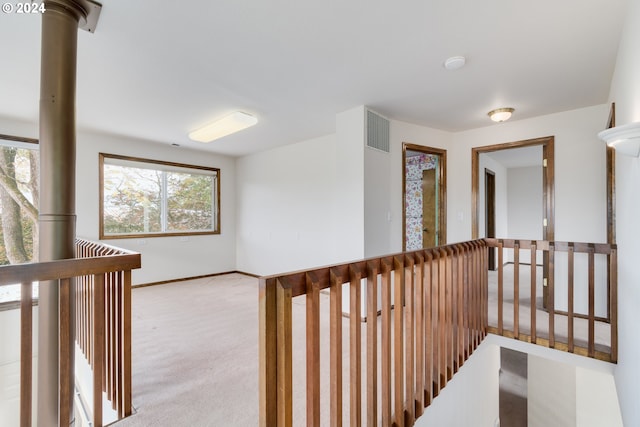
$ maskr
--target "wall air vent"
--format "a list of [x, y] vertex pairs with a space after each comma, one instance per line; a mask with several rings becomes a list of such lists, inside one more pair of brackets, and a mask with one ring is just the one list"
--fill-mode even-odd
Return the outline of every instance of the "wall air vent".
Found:
[[390, 150], [389, 145], [389, 120], [367, 109], [366, 126], [366, 146], [389, 153]]

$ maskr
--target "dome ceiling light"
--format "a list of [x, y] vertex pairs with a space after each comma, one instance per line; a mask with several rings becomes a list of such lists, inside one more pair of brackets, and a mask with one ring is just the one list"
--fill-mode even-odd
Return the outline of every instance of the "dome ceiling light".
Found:
[[512, 115], [512, 113], [516, 110], [513, 108], [500, 108], [492, 110], [488, 114], [488, 116], [495, 122], [503, 122], [509, 119]]

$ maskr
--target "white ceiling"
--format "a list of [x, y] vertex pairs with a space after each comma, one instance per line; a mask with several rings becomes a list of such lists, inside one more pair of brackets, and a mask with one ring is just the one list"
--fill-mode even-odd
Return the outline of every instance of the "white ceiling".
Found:
[[[485, 114], [491, 109], [508, 106], [516, 108], [512, 121], [606, 102], [627, 0], [547, 0], [525, 1], [503, 0], [325, 0], [321, 1], [259, 0], [210, 1], [105, 0], [95, 34], [80, 31], [78, 47], [77, 127], [235, 155], [242, 155], [335, 132], [335, 114], [363, 104], [390, 118], [450, 131], [458, 131], [492, 125]], [[1, 14], [0, 25], [0, 116], [37, 121], [39, 102], [40, 19], [35, 15]], [[188, 141], [187, 132], [236, 109], [256, 115], [260, 122], [252, 128], [206, 145]], [[466, 55], [468, 65], [450, 73], [441, 66], [446, 57]]]

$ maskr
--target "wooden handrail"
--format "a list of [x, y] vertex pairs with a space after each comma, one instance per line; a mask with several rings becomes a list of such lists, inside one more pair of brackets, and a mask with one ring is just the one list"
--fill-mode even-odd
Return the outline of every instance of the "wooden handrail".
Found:
[[[342, 426], [343, 408], [349, 408], [349, 426], [363, 426], [365, 413], [367, 425], [412, 426], [489, 332], [587, 356], [615, 362], [617, 358], [617, 247], [608, 244], [502, 239], [481, 239], [472, 241], [260, 278], [259, 308], [260, 330], [260, 426], [291, 426], [293, 422], [293, 397], [305, 391], [293, 389], [292, 323], [294, 315], [292, 301], [296, 298], [306, 295], [306, 405], [308, 426], [319, 425], [322, 411], [320, 393], [320, 291], [329, 288], [329, 359], [330, 390], [328, 414], [331, 426]], [[596, 347], [594, 325], [600, 321], [595, 314], [595, 255], [607, 257], [608, 308], [611, 335], [609, 350]], [[588, 309], [584, 317], [587, 323], [586, 346], [581, 345], [574, 323], [580, 318], [574, 303], [578, 275], [573, 273], [576, 254], [586, 254]], [[560, 336], [556, 317], [566, 315], [557, 306], [554, 295], [559, 286], [554, 279], [564, 252], [567, 258], [567, 315], [568, 334], [566, 344]], [[548, 253], [548, 322], [540, 321], [541, 311], [535, 310], [537, 274], [537, 255], [540, 251]], [[488, 248], [498, 248], [498, 270], [491, 282], [498, 299], [498, 305], [489, 305]], [[513, 250], [514, 279], [507, 284], [504, 265], [506, 250]], [[514, 291], [513, 324], [509, 326], [504, 320], [512, 315], [504, 310], [505, 293]], [[350, 297], [348, 325], [342, 326], [342, 289]], [[343, 399], [343, 362], [349, 364], [349, 397]], [[529, 293], [520, 292], [528, 274], [522, 268], [528, 260], [530, 264], [530, 277], [533, 284]], [[521, 322], [520, 315], [526, 303], [520, 298], [530, 298], [532, 308], [530, 318]], [[349, 336], [348, 355], [343, 354], [343, 335]], [[365, 313], [361, 313], [362, 290], [366, 290]], [[521, 257], [521, 250], [531, 250], [530, 259]], [[365, 396], [361, 387], [363, 372], [366, 376]], [[361, 323], [364, 315], [367, 325], [363, 337]], [[490, 316], [497, 319], [497, 324], [489, 326]]]
[[[118, 363], [121, 368], [129, 371], [120, 378], [129, 378], [122, 385], [128, 387], [128, 399], [123, 397], [123, 403], [129, 407], [122, 409], [122, 413], [131, 413], [130, 398], [130, 300], [131, 270], [140, 268], [141, 262], [139, 254], [81, 240], [77, 240], [77, 250], [79, 255], [88, 255], [81, 248], [94, 248], [95, 253], [89, 257], [46, 262], [4, 266], [0, 267], [0, 287], [17, 283], [21, 283], [21, 297], [20, 308], [21, 312], [20, 393], [20, 426], [31, 427], [32, 397], [32, 338], [33, 332], [32, 309], [33, 301], [31, 289], [32, 283], [38, 282], [46, 286], [56, 285], [60, 287], [61, 308], [71, 306], [68, 302], [74, 295], [73, 282], [82, 282], [81, 277], [90, 277], [94, 288], [102, 291], [93, 293], [93, 312], [85, 319], [92, 324], [92, 331], [85, 327], [77, 328], [76, 338], [69, 336], [68, 331], [72, 330], [70, 322], [78, 322], [79, 314], [61, 310], [59, 325], [60, 352], [59, 356], [61, 388], [59, 399], [61, 425], [66, 425], [69, 418], [68, 410], [73, 397], [66, 392], [72, 388], [63, 384], [73, 379], [73, 356], [70, 352], [69, 340], [76, 339], [91, 343], [93, 350], [92, 357], [94, 365], [94, 414], [93, 425], [97, 427], [102, 425], [102, 368], [104, 360], [108, 358], [101, 349], [104, 348], [105, 320], [103, 297], [105, 293], [105, 277], [120, 275], [124, 276], [122, 295], [121, 317], [118, 326], [122, 328], [124, 342], [116, 350], [121, 356]], [[74, 292], [78, 303], [78, 293]]]

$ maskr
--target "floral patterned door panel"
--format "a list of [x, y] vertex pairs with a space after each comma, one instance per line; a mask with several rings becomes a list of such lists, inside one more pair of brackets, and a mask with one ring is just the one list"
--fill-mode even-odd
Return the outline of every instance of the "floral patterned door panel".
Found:
[[405, 174], [405, 193], [406, 197], [405, 202], [405, 222], [406, 226], [405, 233], [407, 251], [420, 249], [423, 248], [423, 208], [422, 179], [424, 170], [436, 169], [436, 176], [438, 176], [438, 155], [420, 154], [419, 155], [406, 157]]

